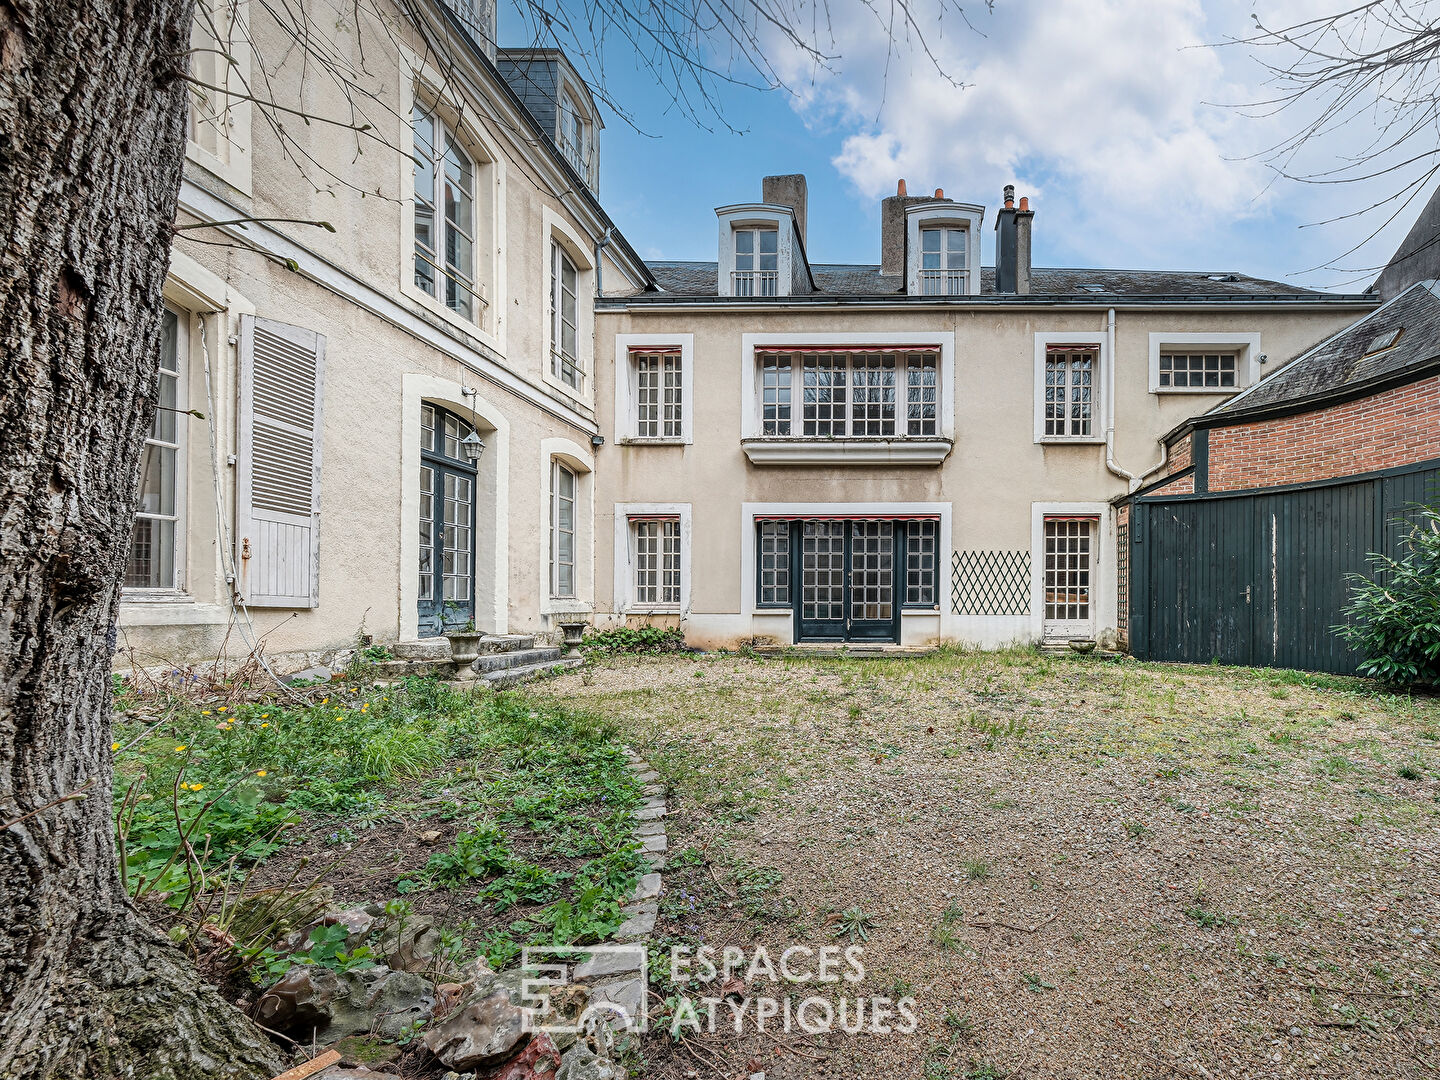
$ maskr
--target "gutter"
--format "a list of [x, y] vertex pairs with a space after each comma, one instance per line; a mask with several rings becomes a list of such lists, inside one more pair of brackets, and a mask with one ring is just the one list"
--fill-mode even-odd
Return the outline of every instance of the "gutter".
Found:
[[1265, 296], [1204, 294], [1091, 297], [1079, 299], [1072, 294], [971, 295], [952, 299], [885, 294], [819, 294], [769, 298], [748, 298], [741, 303], [728, 296], [684, 296], [661, 292], [635, 296], [599, 298], [596, 307], [597, 311], [642, 312], [648, 309], [676, 311], [782, 312], [834, 307], [852, 307], [945, 311], [1015, 307], [1052, 307], [1083, 311], [1144, 310], [1158, 306], [1204, 309], [1222, 307], [1244, 310], [1313, 308], [1368, 309], [1380, 303], [1375, 297], [1357, 294], [1328, 296], [1300, 295]]

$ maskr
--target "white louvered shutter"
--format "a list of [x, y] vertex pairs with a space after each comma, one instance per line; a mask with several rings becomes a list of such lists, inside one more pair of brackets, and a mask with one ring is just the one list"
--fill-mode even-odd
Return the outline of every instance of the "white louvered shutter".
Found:
[[319, 503], [321, 458], [323, 369], [325, 338], [311, 331], [262, 318], [242, 316], [239, 354], [240, 398], [237, 473], [237, 562], [240, 568], [239, 592], [244, 602], [253, 607], [312, 608], [318, 605]]

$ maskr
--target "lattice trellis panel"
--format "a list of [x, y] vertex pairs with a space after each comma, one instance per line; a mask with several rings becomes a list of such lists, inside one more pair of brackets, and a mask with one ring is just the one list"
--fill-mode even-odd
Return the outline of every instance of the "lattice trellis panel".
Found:
[[1123, 637], [1128, 629], [1129, 558], [1129, 521], [1120, 523], [1117, 527], [1117, 628]]
[[952, 553], [952, 577], [951, 600], [953, 613], [959, 615], [1024, 615], [1030, 613], [1031, 557], [1029, 551], [956, 551]]

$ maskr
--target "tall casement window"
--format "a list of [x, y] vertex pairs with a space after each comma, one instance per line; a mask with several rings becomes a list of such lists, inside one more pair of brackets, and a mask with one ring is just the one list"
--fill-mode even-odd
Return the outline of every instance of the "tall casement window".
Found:
[[636, 604], [643, 607], [678, 609], [681, 601], [681, 535], [679, 517], [657, 517], [632, 518], [630, 523], [632, 542], [634, 574], [634, 595]]
[[929, 608], [937, 607], [937, 578], [938, 522], [934, 520], [910, 520], [905, 523], [906, 533], [906, 585], [904, 601], [906, 607]]
[[779, 437], [860, 438], [934, 437], [938, 428], [938, 379], [939, 357], [935, 351], [904, 351], [878, 349], [841, 352], [758, 353], [761, 435]]
[[553, 598], [573, 598], [576, 594], [576, 557], [575, 552], [576, 530], [576, 474], [556, 459], [552, 462], [551, 499], [550, 589]]
[[682, 352], [676, 350], [635, 352], [631, 353], [634, 372], [636, 433], [639, 438], [679, 439], [683, 437], [683, 411]]
[[551, 241], [551, 329], [552, 373], [556, 379], [577, 390], [584, 389], [584, 372], [579, 360], [578, 347], [578, 272], [576, 266], [564, 248], [557, 242]]
[[476, 171], [474, 161], [434, 114], [417, 105], [413, 113], [414, 141], [414, 278], [416, 286], [465, 318], [474, 319], [477, 300], [475, 262], [475, 221]]
[[732, 273], [732, 296], [778, 296], [778, 229], [759, 227], [754, 228], [735, 228], [734, 233], [734, 269]]
[[473, 430], [461, 417], [428, 402], [421, 407], [421, 445], [419, 539], [419, 626], [422, 634], [437, 634], [466, 625], [474, 619], [474, 563], [477, 466], [467, 459], [461, 443]]
[[177, 553], [181, 505], [180, 477], [183, 463], [181, 439], [183, 432], [183, 383], [181, 371], [182, 337], [179, 313], [167, 307], [164, 311], [155, 416], [142, 451], [140, 497], [123, 584], [130, 589], [175, 590], [183, 586], [180, 562]]
[[921, 227], [921, 267], [919, 271], [922, 295], [962, 295], [968, 292], [967, 229], [951, 226]]
[[1043, 434], [1046, 438], [1063, 439], [1087, 439], [1095, 437], [1092, 412], [1097, 351], [1094, 347], [1052, 346], [1047, 349], [1045, 359]]

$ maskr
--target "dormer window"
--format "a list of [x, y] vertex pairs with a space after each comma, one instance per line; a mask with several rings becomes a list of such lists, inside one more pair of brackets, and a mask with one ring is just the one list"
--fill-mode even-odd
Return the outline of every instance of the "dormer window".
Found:
[[734, 269], [732, 273], [732, 296], [778, 296], [778, 230], [774, 228], [736, 228], [734, 232]]
[[922, 295], [963, 295], [968, 293], [968, 229], [954, 226], [921, 227], [921, 256], [920, 283]]
[[584, 114], [568, 92], [562, 92], [559, 101], [559, 142], [562, 153], [578, 174], [589, 181], [590, 147], [587, 126]]

